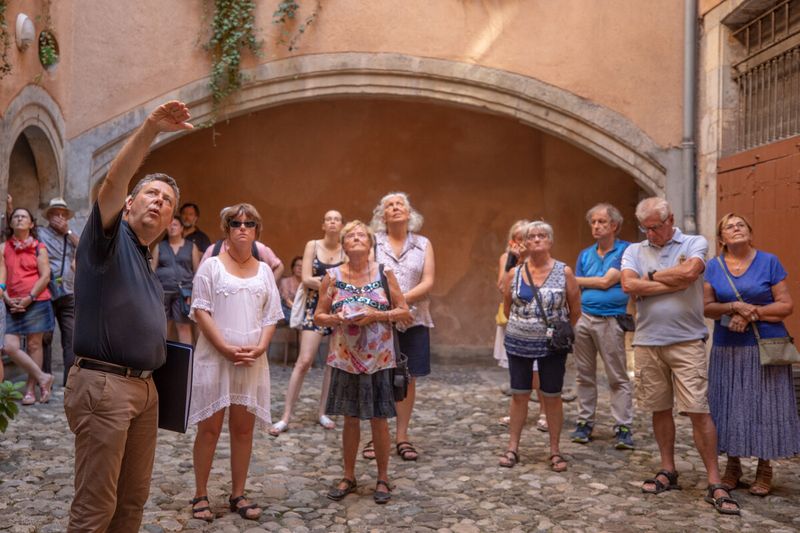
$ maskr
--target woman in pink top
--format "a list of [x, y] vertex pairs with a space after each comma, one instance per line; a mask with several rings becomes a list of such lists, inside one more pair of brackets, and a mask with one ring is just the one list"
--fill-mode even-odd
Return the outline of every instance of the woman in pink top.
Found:
[[[382, 267], [369, 258], [375, 237], [365, 224], [357, 220], [347, 224], [342, 231], [342, 245], [349, 261], [343, 265], [328, 270], [322, 282], [314, 321], [319, 325], [333, 328], [329, 345], [328, 365], [332, 368], [331, 384], [326, 404], [326, 415], [344, 415], [343, 443], [344, 477], [330, 489], [327, 495], [330, 500], [340, 500], [356, 488], [355, 464], [360, 438], [360, 420], [370, 420], [378, 471], [377, 482], [373, 498], [376, 503], [385, 504], [391, 497], [388, 475], [388, 466], [390, 441], [388, 419], [396, 415], [392, 384], [392, 369], [396, 366], [392, 322], [410, 320], [410, 314], [397, 280], [391, 270], [382, 271]], [[382, 278], [383, 271], [389, 295]]]
[[[45, 245], [36, 239], [34, 217], [26, 208], [17, 208], [11, 213], [8, 240], [0, 246], [3, 258], [4, 267], [0, 275], [0, 286], [7, 309], [7, 326], [4, 339], [4, 351], [16, 361], [23, 361], [22, 367], [30, 370], [31, 366], [24, 363], [31, 358], [39, 371], [30, 372], [26, 390], [22, 403], [27, 406], [36, 403], [35, 388], [37, 381], [40, 386], [40, 402], [45, 403], [49, 401], [53, 377], [40, 371], [43, 359], [42, 339], [45, 332], [52, 331], [54, 327], [54, 318], [47, 286], [50, 278], [49, 262]], [[20, 340], [22, 336], [26, 336], [28, 353], [21, 349]]]

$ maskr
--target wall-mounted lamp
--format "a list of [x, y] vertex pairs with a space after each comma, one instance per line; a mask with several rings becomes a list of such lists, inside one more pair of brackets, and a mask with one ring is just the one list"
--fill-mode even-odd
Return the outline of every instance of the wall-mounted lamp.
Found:
[[25, 14], [20, 13], [17, 17], [16, 22], [16, 43], [19, 50], [23, 51], [29, 47], [34, 41], [36, 37], [36, 33], [33, 21]]

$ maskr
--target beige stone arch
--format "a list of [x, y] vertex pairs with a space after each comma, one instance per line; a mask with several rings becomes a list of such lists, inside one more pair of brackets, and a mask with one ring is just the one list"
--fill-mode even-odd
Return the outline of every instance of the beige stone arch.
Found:
[[[646, 193], [679, 200], [681, 183], [678, 177], [679, 152], [673, 148], [662, 148], [635, 124], [617, 112], [562, 89], [522, 75], [473, 64], [388, 53], [333, 53], [301, 56], [266, 63], [246, 72], [247, 83], [225, 108], [223, 118], [230, 118], [269, 107], [311, 99], [360, 97], [422, 99], [447, 105], [454, 105], [508, 117], [566, 140], [606, 162], [627, 172]], [[88, 181], [75, 188], [73, 195], [85, 198], [90, 185], [105, 174], [111, 161], [133, 129], [137, 127], [148, 111], [166, 99], [177, 98], [190, 104], [194, 123], [201, 123], [211, 117], [211, 102], [206, 78], [158, 97], [127, 113], [95, 128], [75, 139], [70, 163], [86, 169], [81, 175], [91, 176]], [[161, 136], [156, 143], [157, 147], [189, 132]]]
[[37, 205], [25, 205], [35, 212], [43, 208], [51, 198], [61, 195], [64, 187], [64, 141], [65, 124], [59, 107], [50, 95], [39, 86], [31, 85], [24, 88], [10, 103], [0, 124], [0, 194], [4, 197], [9, 188], [10, 181], [16, 179], [11, 174], [11, 158], [16, 142], [23, 137], [32, 154], [37, 183], [18, 183], [17, 186], [30, 189], [31, 194], [30, 200]]

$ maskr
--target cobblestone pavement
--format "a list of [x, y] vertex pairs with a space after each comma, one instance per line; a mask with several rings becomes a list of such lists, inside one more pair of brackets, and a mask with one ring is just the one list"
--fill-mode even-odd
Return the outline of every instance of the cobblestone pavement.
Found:
[[[641, 494], [640, 482], [658, 469], [657, 452], [647, 417], [639, 413], [634, 427], [638, 448], [632, 452], [613, 450], [613, 437], [606, 409], [590, 445], [572, 444], [565, 436], [574, 423], [575, 403], [567, 404], [562, 450], [569, 460], [569, 471], [556, 475], [547, 467], [546, 435], [532, 428], [537, 408], [533, 402], [521, 449], [521, 463], [512, 469], [499, 468], [496, 461], [506, 446], [507, 433], [496, 421], [507, 411], [508, 399], [499, 392], [499, 385], [506, 381], [506, 370], [477, 364], [435, 365], [433, 375], [420, 381], [417, 411], [412, 423], [412, 439], [422, 453], [418, 462], [403, 462], [393, 453], [389, 468], [395, 486], [392, 501], [384, 507], [373, 503], [375, 464], [358, 458], [358, 492], [337, 503], [325, 499], [326, 489], [341, 476], [340, 431], [326, 431], [314, 422], [322, 371], [311, 370], [291, 430], [274, 439], [265, 433], [256, 435], [247, 494], [266, 509], [258, 522], [247, 521], [225, 510], [229, 488], [229, 440], [222, 434], [211, 476], [210, 499], [218, 518], [211, 524], [191, 519], [187, 501], [193, 496], [192, 431], [185, 435], [160, 431], [150, 498], [145, 511], [143, 531], [249, 531], [431, 531], [464, 533], [479, 531], [800, 531], [800, 459], [775, 462], [776, 480], [774, 494], [761, 500], [741, 490], [734, 493], [743, 506], [742, 517], [720, 516], [703, 499], [705, 482], [701, 460], [692, 446], [689, 421], [679, 419], [677, 454], [682, 489], [655, 496]], [[64, 532], [72, 493], [73, 443], [63, 412], [61, 388], [49, 405], [26, 406], [0, 441], [0, 530], [15, 532]], [[280, 414], [290, 369], [272, 364], [273, 415]], [[745, 479], [752, 479], [754, 464], [745, 462]], [[605, 390], [599, 405], [608, 406]], [[363, 425], [362, 437], [368, 434], [368, 425]]]

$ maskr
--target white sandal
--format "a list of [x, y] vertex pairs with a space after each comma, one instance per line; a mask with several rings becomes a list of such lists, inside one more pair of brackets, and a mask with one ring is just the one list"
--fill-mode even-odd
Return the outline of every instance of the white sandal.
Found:
[[546, 417], [544, 414], [541, 414], [538, 419], [536, 425], [536, 429], [537, 429], [542, 432], [547, 432], [550, 430], [549, 429]]
[[327, 415], [323, 415], [321, 416], [320, 416], [318, 421], [319, 423], [324, 429], [329, 430], [335, 429], [336, 426], [334, 421], [330, 419]]
[[289, 427], [287, 423], [281, 420], [275, 424], [270, 428], [269, 433], [271, 436], [276, 437], [282, 433], [288, 431]]

